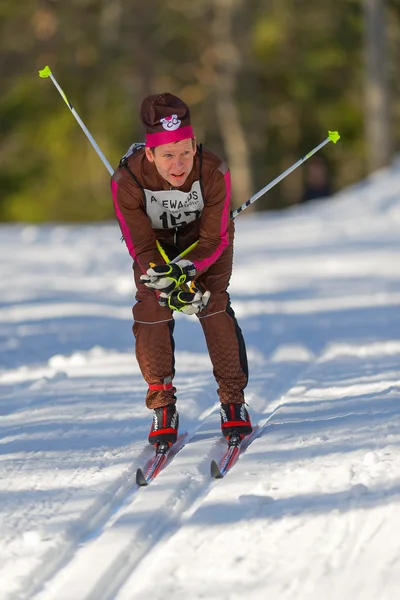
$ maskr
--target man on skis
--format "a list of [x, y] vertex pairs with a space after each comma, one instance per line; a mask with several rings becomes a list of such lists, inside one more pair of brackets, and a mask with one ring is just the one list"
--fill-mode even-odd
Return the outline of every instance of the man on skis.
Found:
[[[140, 117], [146, 133], [146, 144], [134, 144], [122, 160], [111, 181], [115, 210], [127, 247], [134, 261], [134, 274], [137, 291], [133, 314], [134, 320], [133, 331], [136, 341], [136, 355], [142, 374], [148, 385], [146, 406], [154, 412], [149, 438], [150, 444], [173, 443], [177, 440], [179, 418], [176, 406], [176, 388], [172, 385], [175, 372], [173, 331], [174, 327], [173, 310], [197, 315], [204, 332], [221, 403], [221, 429], [226, 438], [232, 435], [247, 436], [252, 429], [243, 394], [249, 378], [245, 343], [231, 306], [227, 289], [232, 271], [234, 223], [230, 218], [230, 173], [225, 163], [207, 149], [197, 146], [190, 120], [190, 110], [180, 98], [168, 93], [146, 97], [141, 106]], [[198, 244], [174, 264], [165, 264], [180, 255], [197, 240]]]

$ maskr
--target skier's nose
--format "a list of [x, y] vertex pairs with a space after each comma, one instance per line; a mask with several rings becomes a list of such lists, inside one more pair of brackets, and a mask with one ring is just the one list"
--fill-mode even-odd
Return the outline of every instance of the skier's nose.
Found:
[[184, 165], [184, 163], [181, 157], [177, 157], [174, 162], [174, 167], [175, 169], [179, 169], [183, 167]]

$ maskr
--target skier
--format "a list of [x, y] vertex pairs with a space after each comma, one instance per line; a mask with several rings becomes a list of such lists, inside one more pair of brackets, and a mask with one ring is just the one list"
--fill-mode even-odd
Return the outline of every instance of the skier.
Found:
[[[177, 440], [179, 418], [176, 406], [176, 389], [173, 384], [174, 370], [173, 310], [196, 314], [203, 328], [221, 403], [221, 428], [225, 438], [235, 434], [243, 437], [251, 433], [252, 428], [243, 393], [249, 379], [245, 343], [231, 306], [227, 289], [232, 271], [234, 223], [230, 218], [230, 175], [227, 165], [208, 149], [197, 146], [188, 107], [181, 99], [168, 92], [144, 98], [139, 115], [146, 132], [146, 144], [133, 144], [121, 161], [111, 180], [114, 205], [123, 236], [134, 262], [133, 268], [137, 292], [133, 311], [137, 361], [148, 386], [146, 405], [154, 414], [148, 441], [157, 447], [161, 443], [173, 444]], [[169, 263], [198, 240], [198, 244], [174, 264]]]

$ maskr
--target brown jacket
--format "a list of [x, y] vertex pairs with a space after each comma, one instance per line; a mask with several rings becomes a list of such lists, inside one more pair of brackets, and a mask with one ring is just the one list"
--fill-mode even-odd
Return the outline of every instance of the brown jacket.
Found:
[[198, 149], [194, 158], [193, 168], [188, 178], [179, 191], [189, 193], [196, 181], [200, 180], [200, 184], [204, 203], [203, 211], [192, 222], [179, 224], [174, 226], [166, 219], [155, 229], [146, 211], [146, 193], [169, 190], [171, 186], [159, 175], [154, 164], [146, 159], [144, 148], [138, 148], [119, 165], [111, 179], [111, 185], [115, 210], [119, 224], [130, 254], [144, 272], [149, 268], [149, 263], [164, 264], [156, 245], [157, 238], [163, 247], [175, 249], [176, 256], [197, 240], [199, 244], [184, 258], [193, 262], [197, 270], [197, 276], [208, 269], [218, 258], [230, 242], [229, 229], [231, 202], [231, 187], [229, 170], [224, 162], [207, 149]]

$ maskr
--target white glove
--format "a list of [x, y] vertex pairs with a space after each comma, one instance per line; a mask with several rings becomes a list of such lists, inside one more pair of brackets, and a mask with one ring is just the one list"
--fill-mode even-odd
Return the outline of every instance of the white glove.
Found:
[[160, 305], [167, 306], [173, 310], [181, 312], [190, 315], [196, 314], [205, 308], [211, 295], [211, 292], [207, 291], [203, 293], [199, 290], [192, 292], [186, 292], [182, 290], [177, 290], [168, 295], [160, 294]]
[[152, 267], [147, 270], [146, 274], [140, 276], [140, 280], [149, 288], [157, 290], [168, 296], [183, 284], [189, 280], [192, 280], [196, 274], [196, 268], [190, 261], [182, 259], [176, 263], [157, 266]]

